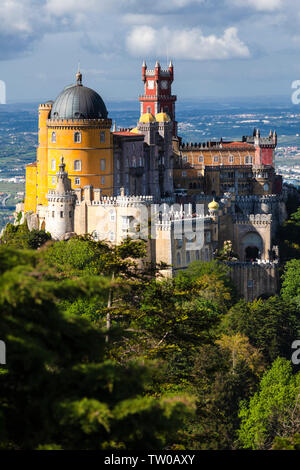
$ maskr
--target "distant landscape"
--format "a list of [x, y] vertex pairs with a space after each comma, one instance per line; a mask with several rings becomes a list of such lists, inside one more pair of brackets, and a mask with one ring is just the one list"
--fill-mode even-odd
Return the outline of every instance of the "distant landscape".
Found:
[[[242, 136], [252, 134], [254, 128], [259, 128], [262, 135], [268, 135], [270, 130], [276, 130], [278, 137], [278, 144], [276, 154], [276, 163], [277, 171], [284, 176], [284, 181], [296, 185], [300, 185], [300, 107], [292, 104], [287, 100], [261, 99], [251, 99], [218, 101], [214, 100], [197, 101], [187, 100], [178, 100], [177, 108], [177, 116], [179, 132], [185, 142], [204, 142], [208, 140], [217, 140], [221, 138], [231, 140], [240, 140]], [[0, 230], [13, 218], [13, 214], [16, 203], [23, 200], [24, 195], [25, 171], [26, 164], [35, 161], [38, 135], [38, 103], [0, 105]], [[135, 127], [139, 117], [139, 107], [137, 101], [117, 102], [106, 102], [110, 117], [118, 127]]]

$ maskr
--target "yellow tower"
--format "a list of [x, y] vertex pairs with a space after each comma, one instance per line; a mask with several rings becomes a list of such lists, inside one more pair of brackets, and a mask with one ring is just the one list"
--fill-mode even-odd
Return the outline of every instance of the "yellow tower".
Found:
[[78, 71], [75, 85], [65, 87], [53, 104], [49, 102], [39, 106], [39, 144], [37, 152], [37, 162], [26, 167], [26, 183], [25, 212], [30, 211], [36, 212], [37, 205], [47, 205], [46, 195], [49, 189], [55, 189], [56, 183], [56, 175], [61, 157], [63, 156], [71, 183], [73, 189], [83, 188], [89, 184], [96, 188], [100, 188], [103, 195], [113, 195], [113, 137], [110, 131], [112, 122], [108, 117], [107, 109], [101, 97], [93, 90], [82, 85], [82, 75]]

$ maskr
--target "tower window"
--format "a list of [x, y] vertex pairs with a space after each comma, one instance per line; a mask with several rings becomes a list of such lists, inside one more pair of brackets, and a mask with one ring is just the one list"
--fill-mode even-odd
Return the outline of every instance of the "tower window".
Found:
[[181, 264], [181, 257], [180, 253], [177, 253], [177, 265], [180, 266]]
[[75, 160], [74, 163], [74, 170], [77, 171], [81, 171], [82, 166], [81, 165], [81, 160]]
[[63, 218], [64, 218], [64, 212], [62, 211], [60, 211], [60, 217]]
[[81, 132], [75, 132], [74, 135], [74, 142], [77, 143], [81, 143]]
[[105, 159], [101, 159], [100, 162], [100, 169], [101, 171], [105, 171], [106, 169], [106, 161]]
[[51, 170], [54, 171], [56, 170], [56, 161], [57, 160], [53, 159], [51, 161]]
[[205, 162], [204, 161], [204, 159], [203, 155], [200, 155], [198, 158], [198, 162], [201, 163]]
[[187, 176], [187, 172], [186, 171], [182, 171], [182, 177], [186, 177]]
[[213, 158], [214, 163], [218, 163], [219, 162], [219, 158], [216, 154]]
[[55, 216], [55, 211], [52, 211], [52, 218], [56, 217]]
[[151, 113], [151, 108], [149, 105], [147, 108], [147, 113]]
[[188, 160], [188, 158], [185, 154], [182, 158], [182, 159], [185, 164]]
[[105, 133], [106, 132], [102, 131], [100, 133], [100, 143], [105, 143]]
[[80, 179], [81, 178], [77, 177], [75, 179], [75, 185], [80, 185]]
[[229, 157], [229, 163], [234, 163], [234, 157], [235, 156], [231, 155]]
[[103, 176], [101, 176], [101, 185], [104, 185], [105, 183], [105, 177]]
[[55, 185], [56, 183], [56, 178], [54, 177], [52, 177], [52, 185]]
[[56, 133], [54, 130], [51, 135], [51, 141], [52, 143], [56, 143]]

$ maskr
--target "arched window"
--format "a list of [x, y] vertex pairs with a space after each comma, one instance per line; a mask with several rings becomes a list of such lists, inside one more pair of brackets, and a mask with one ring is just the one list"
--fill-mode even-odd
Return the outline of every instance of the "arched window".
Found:
[[51, 135], [51, 141], [52, 143], [56, 143], [56, 133], [54, 130]]
[[74, 135], [74, 142], [77, 143], [81, 143], [81, 132], [75, 132]]
[[179, 252], [177, 254], [177, 265], [180, 266], [181, 264], [181, 256]]
[[81, 160], [74, 160], [74, 171], [81, 171]]

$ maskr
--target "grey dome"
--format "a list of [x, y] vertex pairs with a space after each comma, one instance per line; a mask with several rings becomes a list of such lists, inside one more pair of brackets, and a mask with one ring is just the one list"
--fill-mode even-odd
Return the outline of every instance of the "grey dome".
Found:
[[82, 85], [77, 82], [77, 84], [65, 87], [65, 88], [56, 99], [53, 105], [51, 112], [50, 119], [106, 119], [108, 114], [105, 104], [99, 94], [93, 90]]

